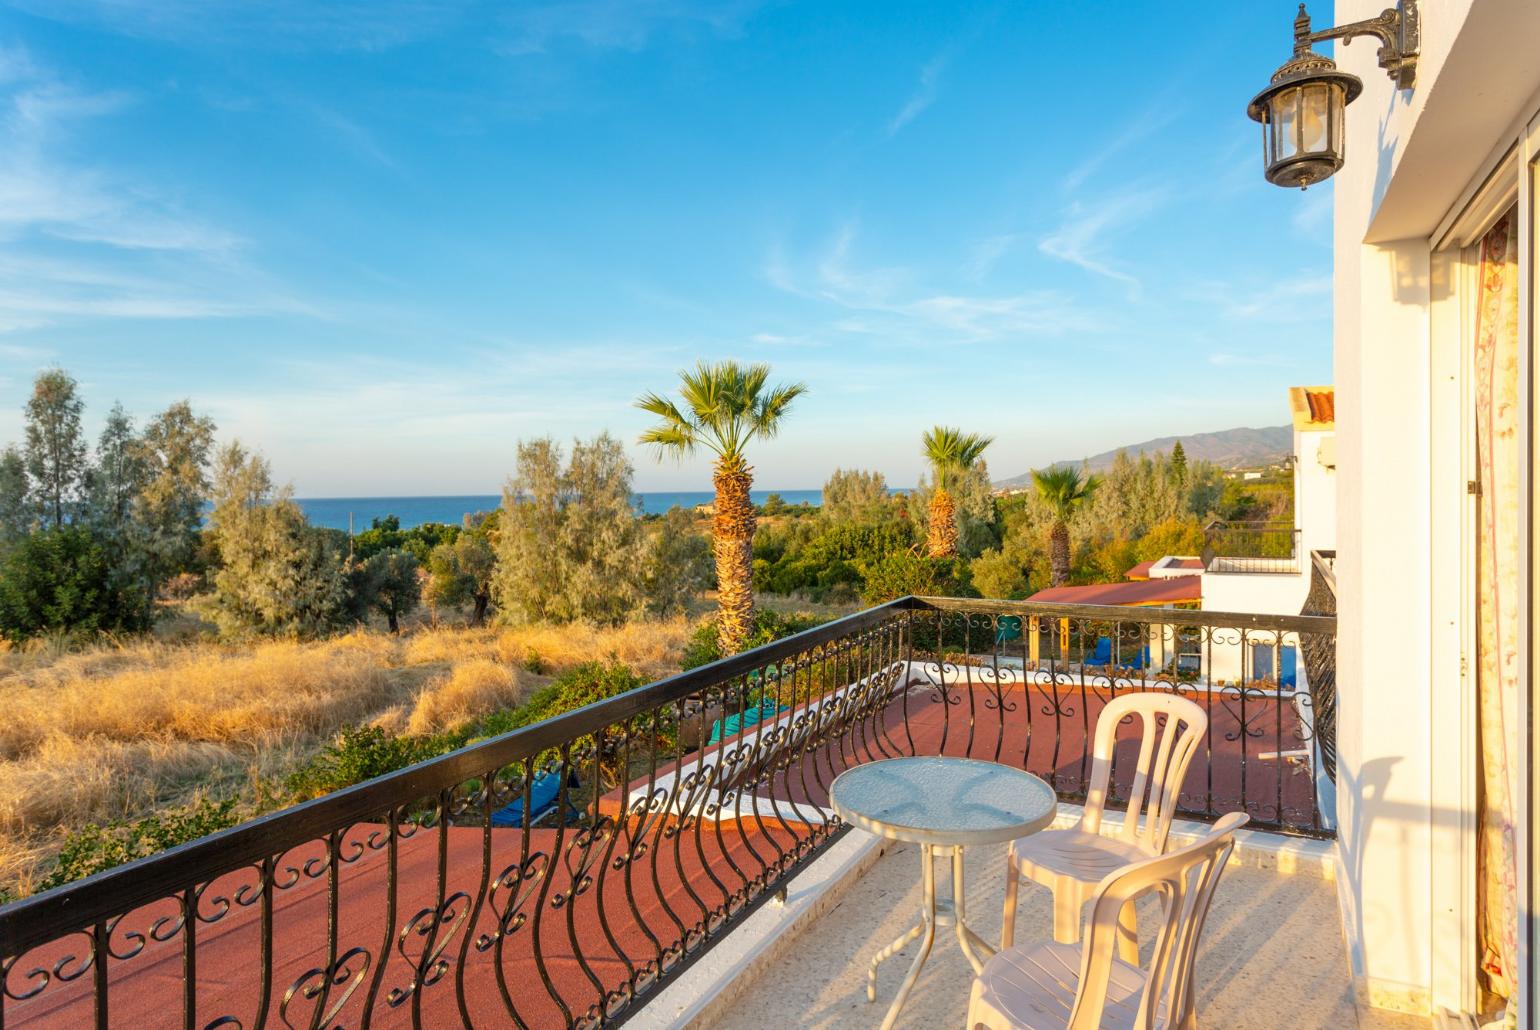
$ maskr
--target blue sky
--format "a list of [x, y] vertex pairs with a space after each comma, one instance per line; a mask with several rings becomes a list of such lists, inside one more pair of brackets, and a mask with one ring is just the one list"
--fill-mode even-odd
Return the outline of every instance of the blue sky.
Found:
[[[414, 0], [0, 0], [0, 441], [20, 438], [20, 409], [36, 369], [59, 363], [80, 378], [94, 429], [115, 398], [141, 415], [188, 396], [231, 436], [264, 451], [301, 495], [494, 492], [510, 469], [516, 439], [612, 431], [630, 443], [648, 419], [629, 404], [699, 357], [763, 360], [810, 387], [781, 436], [754, 453], [761, 487], [817, 487], [835, 466], [878, 468], [897, 486], [916, 480], [920, 431], [939, 421], [995, 435], [988, 462], [997, 477], [1153, 436], [1286, 422], [1285, 386], [1330, 379], [1330, 186], [1290, 193], [1266, 184], [1245, 103], [1289, 52], [1290, 2], [960, 4], [625, 0], [430, 3]], [[640, 489], [709, 489], [706, 461], [659, 465], [633, 446]]]

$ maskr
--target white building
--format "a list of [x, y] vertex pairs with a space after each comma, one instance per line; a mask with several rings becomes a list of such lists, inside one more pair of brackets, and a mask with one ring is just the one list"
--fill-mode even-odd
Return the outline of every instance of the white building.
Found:
[[1298, 614], [1309, 591], [1313, 552], [1333, 553], [1336, 545], [1336, 473], [1333, 390], [1329, 387], [1294, 387], [1288, 392], [1293, 421], [1293, 445], [1292, 470], [1294, 503], [1292, 528], [1244, 524], [1217, 524], [1211, 528], [1211, 552], [1205, 555], [1202, 584], [1203, 607], [1210, 610], [1264, 614]]
[[[1362, 79], [1364, 93], [1345, 110], [1345, 167], [1335, 176], [1334, 269], [1337, 505], [1339, 885], [1356, 984], [1369, 1004], [1421, 1013], [1471, 1013], [1492, 1008], [1483, 988], [1513, 999], [1510, 1025], [1534, 1026], [1533, 741], [1530, 730], [1535, 568], [1533, 537], [1537, 157], [1540, 149], [1540, 4], [1535, 0], [1420, 0], [1420, 57], [1412, 88], [1401, 88], [1377, 65], [1374, 40], [1335, 49], [1340, 67]], [[1337, 24], [1379, 16], [1385, 0], [1337, 0]]]

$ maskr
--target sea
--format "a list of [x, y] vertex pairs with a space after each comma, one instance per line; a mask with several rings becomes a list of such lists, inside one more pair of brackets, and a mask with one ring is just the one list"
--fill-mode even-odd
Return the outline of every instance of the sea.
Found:
[[[461, 524], [464, 515], [496, 509], [501, 503], [501, 495], [463, 495], [455, 496], [365, 497], [343, 498], [295, 498], [312, 525], [336, 529], [361, 531], [369, 528], [373, 519], [396, 515], [403, 529], [429, 523]], [[676, 505], [687, 509], [712, 502], [714, 495], [711, 491], [645, 492], [634, 495], [634, 504], [643, 514], [663, 514]], [[821, 505], [821, 489], [751, 491], [751, 498], [757, 504], [764, 504], [771, 493], [778, 493], [787, 505]]]

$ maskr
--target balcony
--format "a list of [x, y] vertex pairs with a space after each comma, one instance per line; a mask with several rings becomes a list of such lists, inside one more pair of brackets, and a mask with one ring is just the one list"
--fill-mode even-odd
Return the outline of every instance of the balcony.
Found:
[[[843, 768], [896, 755], [959, 755], [1007, 763], [1036, 772], [1055, 788], [1066, 820], [1088, 788], [1088, 736], [1103, 705], [1127, 691], [1176, 691], [1206, 708], [1209, 730], [1182, 786], [1181, 813], [1191, 831], [1237, 808], [1253, 817], [1242, 858], [1254, 866], [1227, 880], [1204, 950], [1229, 976], [1213, 1007], [1244, 1007], [1256, 982], [1324, 997], [1328, 1015], [1349, 1002], [1329, 883], [1334, 810], [1329, 737], [1335, 620], [1328, 616], [1269, 617], [1194, 611], [904, 598], [0, 909], [1, 1025], [353, 1026], [371, 1024], [589, 1026], [636, 1019], [666, 1025], [748, 991], [775, 1002], [776, 1023], [840, 1024], [837, 1002], [895, 919], [908, 919], [918, 879], [914, 856], [843, 825], [828, 807], [828, 787]], [[928, 1025], [921, 1012], [960, 1017], [969, 979], [938, 944], [906, 1024]], [[998, 919], [1000, 884], [973, 855], [981, 928]], [[1290, 683], [1242, 658], [1261, 647], [1304, 657]], [[1122, 741], [1114, 764], [1112, 810], [1128, 792], [1132, 741]], [[1276, 928], [1287, 923], [1306, 949], [1281, 962]], [[796, 969], [801, 995], [781, 998], [773, 985]], [[1018, 924], [1020, 938], [1048, 925], [1029, 909]], [[1227, 664], [1251, 671], [1221, 682], [1203, 671]], [[883, 1005], [845, 1015], [876, 1025]], [[1299, 923], [1297, 903], [1319, 915]]]
[[1214, 520], [1205, 527], [1205, 543], [1202, 557], [1205, 573], [1294, 575], [1302, 571], [1299, 544], [1299, 529], [1271, 522], [1257, 522]]

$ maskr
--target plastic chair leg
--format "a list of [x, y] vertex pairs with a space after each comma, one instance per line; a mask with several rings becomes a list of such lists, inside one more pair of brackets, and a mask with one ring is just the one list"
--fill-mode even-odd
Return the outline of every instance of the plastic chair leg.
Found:
[[1020, 878], [1012, 857], [1008, 851], [1006, 859], [1006, 877], [1002, 923], [1001, 949], [1013, 946]]
[[1129, 901], [1122, 908], [1119, 913], [1117, 944], [1118, 957], [1133, 966], [1139, 966], [1137, 919], [1134, 901]]
[[1081, 907], [1079, 892], [1067, 889], [1059, 889], [1054, 892], [1054, 942], [1069, 944], [1076, 944], [1080, 938]]

